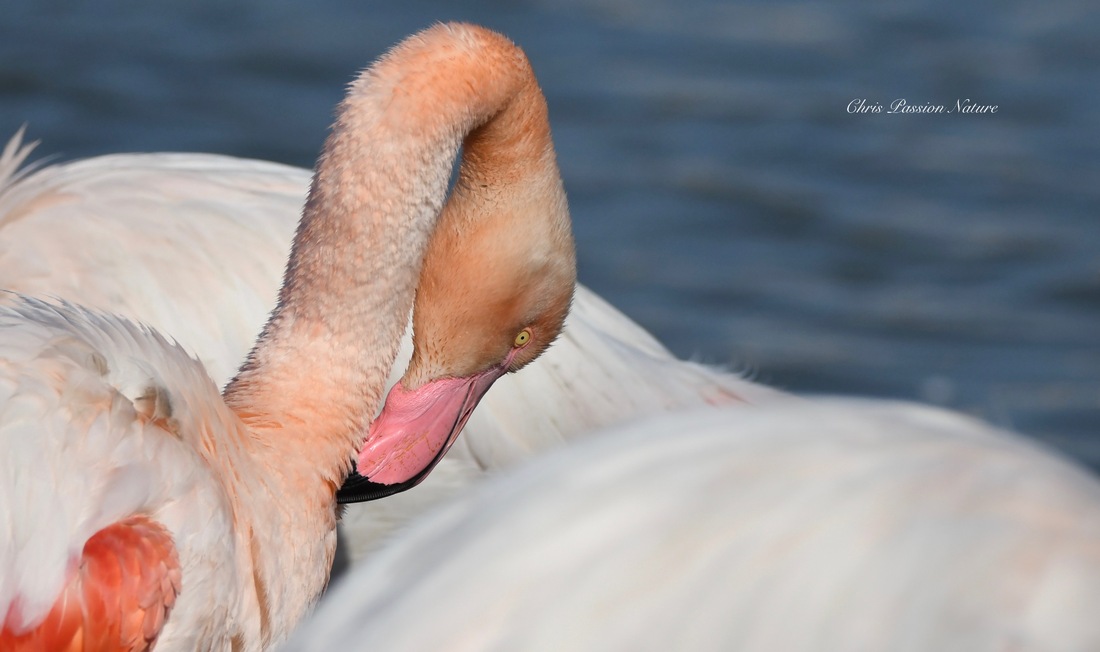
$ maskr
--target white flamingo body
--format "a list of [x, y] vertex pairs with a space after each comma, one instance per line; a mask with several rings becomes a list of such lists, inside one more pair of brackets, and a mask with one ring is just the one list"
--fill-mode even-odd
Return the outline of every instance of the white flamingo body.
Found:
[[[220, 387], [240, 364], [267, 317], [309, 184], [311, 171], [277, 164], [208, 154], [123, 154], [53, 165], [18, 176], [15, 171], [30, 151], [16, 134], [0, 166], [0, 230], [0, 287], [39, 297], [59, 297], [142, 321], [169, 335], [200, 359]], [[578, 285], [566, 326], [554, 346], [522, 372], [501, 378], [474, 413], [455, 446], [418, 489], [346, 510], [343, 521], [344, 540], [354, 560], [362, 559], [394, 529], [437, 502], [498, 470], [605, 426], [642, 415], [702, 405], [765, 401], [781, 393], [728, 372], [675, 358], [647, 332], [585, 287]], [[395, 383], [411, 354], [411, 340], [406, 333], [387, 386]]]
[[220, 388], [231, 378], [252, 346], [275, 301], [309, 183], [311, 171], [270, 163], [203, 154], [143, 154], [113, 155], [48, 167], [17, 176], [16, 167], [30, 152], [31, 146], [20, 147], [19, 133], [10, 141], [0, 167], [0, 288], [43, 298], [57, 297], [141, 321], [171, 336], [197, 355]]
[[1100, 623], [1094, 615], [1100, 596], [1100, 483], [1087, 472], [1026, 440], [960, 415], [920, 405], [836, 398], [672, 415], [628, 425], [569, 446], [502, 475], [422, 519], [342, 580], [288, 649], [487, 650], [740, 650], [744, 652], [1091, 650], [1100, 648]]

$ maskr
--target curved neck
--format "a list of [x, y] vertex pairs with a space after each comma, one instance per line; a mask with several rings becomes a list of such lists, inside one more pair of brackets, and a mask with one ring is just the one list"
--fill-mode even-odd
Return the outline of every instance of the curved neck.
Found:
[[[545, 104], [524, 54], [503, 36], [468, 25], [439, 25], [407, 40], [361, 74], [351, 86], [322, 152], [290, 256], [278, 304], [241, 371], [224, 389], [225, 402], [241, 420], [241, 458], [234, 461], [238, 468], [224, 474], [231, 493], [244, 495], [237, 519], [275, 536], [250, 542], [265, 623], [295, 622], [323, 589], [334, 542], [334, 496], [378, 408], [412, 304], [425, 253], [442, 210], [453, 163], [465, 139], [467, 159], [463, 161], [459, 177], [475, 185], [508, 183], [508, 172], [532, 155], [560, 182], [550, 149]], [[287, 567], [323, 567], [326, 572], [283, 594], [276, 589]], [[472, 208], [477, 198], [454, 199]]]
[[460, 177], [476, 179], [488, 175], [501, 184], [496, 173], [531, 156], [533, 146], [544, 152], [550, 148], [545, 105], [524, 54], [507, 39], [479, 27], [439, 25], [407, 40], [365, 71], [350, 87], [320, 158], [294, 244], [277, 306], [244, 367], [224, 391], [225, 400], [284, 468], [298, 460], [336, 487], [378, 407], [411, 307], [424, 253], [444, 203], [449, 175], [460, 144], [470, 135]]

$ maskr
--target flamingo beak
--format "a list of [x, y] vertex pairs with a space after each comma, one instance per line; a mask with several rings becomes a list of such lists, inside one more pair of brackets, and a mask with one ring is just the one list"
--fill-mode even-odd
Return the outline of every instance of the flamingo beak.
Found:
[[442, 378], [431, 381], [414, 390], [408, 390], [400, 382], [391, 389], [382, 411], [370, 426], [369, 435], [356, 463], [356, 469], [337, 493], [338, 503], [361, 502], [380, 498], [407, 490], [420, 483], [438, 463], [453, 444], [478, 403], [494, 382], [507, 371], [506, 363], [470, 376]]

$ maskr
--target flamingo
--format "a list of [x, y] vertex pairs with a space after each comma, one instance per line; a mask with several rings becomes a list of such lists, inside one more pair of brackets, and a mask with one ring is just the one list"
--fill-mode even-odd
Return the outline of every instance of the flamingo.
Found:
[[759, 652], [1080, 651], [1100, 649], [1100, 482], [1088, 472], [1025, 438], [962, 415], [919, 404], [836, 397], [773, 402], [750, 409], [709, 409], [644, 419], [577, 442], [498, 476], [419, 520], [343, 578], [284, 651], [325, 650], [606, 651], [686, 650]]
[[[545, 102], [523, 52], [500, 34], [468, 24], [444, 24], [407, 38], [353, 81], [318, 160], [275, 308], [243, 365], [220, 395], [203, 365], [155, 331], [115, 315], [64, 302], [11, 295], [0, 308], [0, 646], [6, 650], [264, 650], [281, 643], [324, 590], [335, 546], [335, 495], [379, 405], [411, 309], [414, 327], [412, 359], [400, 381], [401, 405], [415, 404], [435, 419], [411, 438], [385, 410], [370, 428], [371, 446], [362, 450], [360, 465], [387, 484], [397, 484], [427, 468], [452, 444], [464, 417], [497, 376], [520, 369], [544, 351], [560, 330], [574, 289], [575, 265], [568, 210], [552, 146]], [[454, 190], [447, 196], [449, 174], [460, 147], [464, 152]]]
[[[116, 154], [62, 164], [20, 169], [36, 144], [22, 142], [22, 129], [9, 142], [0, 160], [0, 287], [43, 298], [58, 297], [143, 322], [172, 337], [201, 360], [218, 387], [230, 380], [269, 315], [312, 172], [275, 163], [196, 153]], [[449, 453], [417, 490], [347, 509], [342, 518], [341, 544], [354, 562], [362, 561], [399, 527], [432, 506], [480, 481], [487, 475], [606, 426], [643, 415], [704, 405], [760, 403], [781, 396], [780, 392], [731, 372], [675, 358], [651, 335], [583, 285], [578, 285], [564, 329], [554, 346], [519, 374], [507, 375], [487, 394]], [[411, 357], [411, 339], [407, 332], [386, 386], [396, 383]]]

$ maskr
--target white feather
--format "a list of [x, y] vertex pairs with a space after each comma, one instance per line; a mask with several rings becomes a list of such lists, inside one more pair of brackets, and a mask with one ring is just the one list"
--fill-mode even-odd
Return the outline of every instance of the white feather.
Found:
[[[135, 513], [148, 515], [167, 527], [179, 544], [180, 564], [190, 589], [178, 601], [172, 615], [173, 626], [160, 640], [165, 649], [192, 649], [207, 628], [223, 632], [225, 642], [237, 626], [227, 622], [229, 611], [236, 610], [238, 569], [233, 546], [232, 513], [227, 496], [197, 453], [197, 441], [187, 439], [200, 415], [191, 410], [178, 410], [175, 416], [182, 421], [177, 432], [169, 432], [139, 415], [135, 404], [150, 386], [168, 393], [167, 400], [180, 405], [220, 405], [217, 389], [196, 361], [155, 333], [121, 319], [68, 305], [57, 306], [9, 297], [0, 309], [0, 448], [0, 531], [0, 559], [0, 613], [18, 612], [22, 619], [16, 628], [38, 621], [50, 610], [90, 535]], [[135, 389], [130, 395], [119, 389], [125, 385]], [[162, 385], [164, 377], [177, 381]]]
[[618, 428], [504, 474], [420, 521], [344, 579], [287, 649], [530, 651], [738, 650], [742, 652], [1100, 650], [1100, 483], [1085, 471], [1021, 437], [957, 414], [919, 405], [850, 399], [819, 399], [667, 416]]

